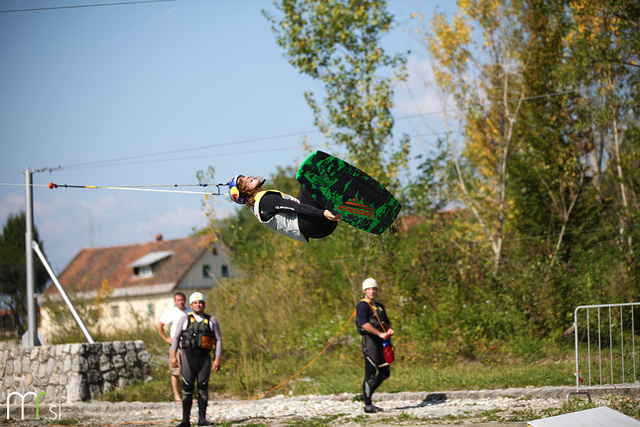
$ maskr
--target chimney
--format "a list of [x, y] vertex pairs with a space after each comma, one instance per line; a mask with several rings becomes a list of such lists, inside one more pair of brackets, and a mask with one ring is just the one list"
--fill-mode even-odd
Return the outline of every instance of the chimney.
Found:
[[163, 235], [161, 233], [157, 233], [155, 237], [156, 241], [162, 241], [163, 239]]

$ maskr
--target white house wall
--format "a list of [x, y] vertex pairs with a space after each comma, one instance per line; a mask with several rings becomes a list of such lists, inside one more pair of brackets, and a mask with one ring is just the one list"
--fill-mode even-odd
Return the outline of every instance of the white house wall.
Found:
[[[213, 287], [218, 286], [221, 280], [227, 280], [222, 277], [223, 265], [227, 267], [230, 277], [234, 277], [236, 272], [226, 251], [220, 250], [217, 244], [217, 254], [207, 250], [203, 254], [179, 283], [157, 283], [152, 285], [132, 287], [117, 288], [113, 290], [108, 300], [103, 303], [103, 314], [93, 327], [89, 327], [90, 332], [101, 331], [108, 333], [130, 329], [138, 330], [142, 333], [148, 333], [165, 311], [174, 306], [173, 295], [178, 291], [185, 293], [187, 300], [192, 292], [201, 291], [205, 293]], [[45, 337], [45, 341], [49, 341], [55, 328], [49, 327], [51, 320], [47, 309], [43, 308], [40, 321], [38, 327]], [[203, 274], [203, 265], [209, 265], [213, 278], [206, 278]], [[96, 291], [77, 296], [91, 300], [95, 299]], [[143, 341], [146, 337], [140, 337]]]
[[[99, 331], [106, 333], [111, 333], [124, 330], [138, 330], [143, 334], [147, 334], [150, 328], [154, 328], [155, 324], [164, 312], [174, 306], [173, 296], [174, 292], [146, 296], [122, 298], [112, 298], [102, 304], [102, 316], [98, 319], [94, 326], [88, 327], [90, 333], [94, 334]], [[52, 323], [48, 310], [44, 307], [41, 311], [41, 319], [38, 328], [45, 338], [45, 342], [50, 342], [52, 335], [56, 329]], [[146, 340], [144, 335], [136, 339]], [[89, 319], [82, 319], [87, 325]], [[69, 322], [76, 323], [71, 318]]]
[[[230, 258], [224, 252], [220, 251], [216, 255], [210, 251], [206, 251], [202, 257], [198, 260], [183, 279], [178, 285], [177, 289], [182, 290], [189, 298], [188, 290], [199, 289], [207, 289], [218, 285], [220, 280], [224, 280], [221, 276], [223, 265], [227, 267], [231, 276], [233, 276], [235, 271], [231, 264]], [[203, 275], [203, 265], [209, 265], [214, 278], [205, 278]]]

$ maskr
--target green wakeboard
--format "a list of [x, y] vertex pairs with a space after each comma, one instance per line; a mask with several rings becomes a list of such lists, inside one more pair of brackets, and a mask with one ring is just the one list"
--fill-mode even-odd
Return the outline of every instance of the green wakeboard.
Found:
[[315, 151], [299, 167], [296, 178], [303, 188], [309, 192], [315, 200], [327, 209], [341, 214], [342, 221], [360, 230], [375, 234], [382, 234], [394, 221], [401, 209], [401, 205], [391, 193], [376, 180], [361, 170], [340, 159], [321, 151]]

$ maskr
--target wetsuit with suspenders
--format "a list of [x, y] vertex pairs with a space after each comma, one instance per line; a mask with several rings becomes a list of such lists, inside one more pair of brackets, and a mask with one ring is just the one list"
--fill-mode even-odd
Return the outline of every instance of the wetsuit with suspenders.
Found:
[[[181, 373], [184, 393], [183, 400], [183, 419], [188, 421], [193, 401], [193, 392], [197, 381], [198, 387], [198, 397], [199, 419], [204, 421], [208, 399], [208, 386], [212, 363], [211, 352], [215, 349], [214, 357], [220, 357], [222, 352], [220, 328], [216, 318], [209, 315], [197, 316], [193, 313], [189, 313], [182, 323], [177, 324], [182, 331], [180, 337], [182, 344], [182, 366]], [[185, 328], [184, 322], [187, 323]]]
[[371, 398], [374, 392], [390, 375], [390, 365], [385, 362], [383, 351], [383, 339], [364, 330], [361, 325], [368, 323], [381, 332], [390, 328], [390, 323], [383, 305], [377, 302], [371, 302], [365, 298], [359, 302], [356, 308], [356, 324], [358, 331], [362, 336], [362, 349], [365, 359], [365, 378], [363, 384], [363, 398], [365, 405], [372, 405]]

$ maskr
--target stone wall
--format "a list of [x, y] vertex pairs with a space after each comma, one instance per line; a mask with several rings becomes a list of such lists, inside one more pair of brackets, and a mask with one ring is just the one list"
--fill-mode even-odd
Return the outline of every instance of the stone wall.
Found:
[[[143, 341], [117, 341], [91, 344], [83, 343], [29, 347], [10, 347], [0, 341], [0, 403], [6, 403], [8, 394], [15, 392], [22, 393], [33, 392], [37, 395], [46, 392], [39, 402], [67, 403], [95, 399], [100, 395], [114, 389], [119, 389], [137, 380], [144, 380], [150, 373], [149, 359]], [[25, 402], [35, 402], [35, 398], [31, 395], [25, 398]], [[19, 400], [19, 397], [11, 397]]]

